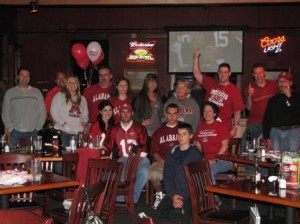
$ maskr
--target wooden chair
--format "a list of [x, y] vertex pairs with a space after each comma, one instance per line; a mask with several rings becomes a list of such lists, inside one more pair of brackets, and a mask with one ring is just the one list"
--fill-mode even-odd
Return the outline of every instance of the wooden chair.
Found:
[[[66, 211], [59, 209], [51, 210], [50, 209], [49, 214], [55, 222], [56, 223], [61, 223], [66, 224], [64, 223], [75, 224], [82, 224], [84, 220], [86, 217], [86, 211], [87, 207], [86, 198], [85, 188], [81, 187], [75, 190], [74, 190], [73, 194], [72, 203], [69, 214], [64, 212]], [[88, 193], [92, 204], [92, 209], [95, 213], [96, 212], [96, 208], [99, 202], [99, 198], [101, 194], [105, 194], [106, 191], [108, 186], [108, 182], [99, 182], [99, 183], [87, 186]]]
[[114, 208], [116, 199], [117, 191], [119, 185], [122, 172], [123, 168], [123, 164], [110, 159], [89, 159], [87, 179], [86, 180], [86, 185], [94, 184], [96, 182], [101, 182], [108, 181], [108, 188], [106, 194], [102, 194], [103, 198], [99, 202], [96, 209], [97, 214], [100, 214], [100, 218], [107, 220], [109, 224], [114, 224]]
[[141, 152], [135, 153], [131, 151], [128, 156], [128, 159], [125, 168], [125, 172], [124, 179], [118, 187], [117, 192], [117, 196], [122, 194], [125, 198], [125, 204], [116, 202], [115, 205], [115, 213], [118, 214], [129, 214], [132, 220], [132, 223], [135, 224], [136, 222], [136, 211], [134, 201], [134, 195], [133, 195], [137, 169], [140, 159]]
[[[83, 188], [79, 188], [74, 191], [73, 197], [70, 214], [69, 221], [68, 223], [73, 224], [82, 224], [84, 220], [86, 217], [86, 208], [87, 210], [86, 196], [85, 189]], [[96, 208], [98, 204], [99, 197], [101, 194], [105, 194], [109, 182], [97, 182], [99, 183], [87, 186], [86, 185], [88, 193], [88, 194], [90, 198], [90, 202], [92, 203], [92, 208], [94, 212], [96, 212]]]
[[[102, 192], [94, 208], [95, 212], [100, 215], [101, 219], [107, 219], [109, 224], [113, 224], [114, 214], [114, 207], [116, 196], [117, 190], [122, 172], [123, 164], [117, 162], [109, 159], [89, 159], [88, 168], [88, 172], [86, 181], [86, 186], [90, 186], [99, 183], [106, 183], [107, 187], [105, 191]], [[65, 223], [67, 220], [67, 216], [64, 209], [57, 209], [53, 210], [50, 210], [49, 213], [52, 217], [54, 221], [61, 223]], [[73, 205], [74, 201], [74, 196], [71, 204]]]
[[1, 223], [8, 224], [17, 224], [15, 223], [22, 224], [53, 224], [53, 222], [51, 218], [47, 218], [40, 216], [37, 214], [33, 212], [26, 210], [0, 210], [0, 217]]
[[[4, 154], [0, 155], [0, 170], [11, 170], [15, 169], [22, 170], [26, 170], [27, 166], [26, 161], [34, 158], [34, 156], [30, 154], [17, 154], [11, 153], [13, 154]], [[40, 215], [42, 212], [42, 208], [40, 204], [36, 202], [33, 201], [34, 197], [34, 193], [32, 192], [23, 192], [25, 193], [20, 193], [12, 195], [11, 195], [9, 208], [24, 208], [26, 207], [33, 208], [40, 210]]]
[[187, 180], [191, 200], [193, 224], [206, 223], [214, 224], [225, 223], [249, 223], [249, 211], [231, 210], [233, 209], [220, 210], [215, 204], [214, 194], [206, 191], [206, 186], [212, 185], [211, 173], [208, 161], [196, 161], [184, 166], [184, 169]]
[[[64, 200], [64, 198], [71, 198], [73, 192], [75, 188], [67, 188], [63, 189], [57, 189], [49, 191], [46, 192], [45, 203], [45, 214], [48, 214], [50, 208], [50, 204], [51, 200], [58, 202], [60, 208], [63, 209], [62, 207], [62, 203]], [[62, 157], [62, 166], [63, 176], [73, 179], [76, 179], [77, 167], [77, 166], [79, 159], [78, 153], [64, 153]]]

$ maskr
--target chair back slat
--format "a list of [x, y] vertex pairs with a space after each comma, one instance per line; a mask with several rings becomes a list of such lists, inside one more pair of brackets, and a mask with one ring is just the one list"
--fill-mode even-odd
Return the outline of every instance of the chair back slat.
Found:
[[113, 210], [117, 192], [117, 188], [120, 182], [121, 175], [123, 167], [123, 164], [110, 159], [98, 159], [90, 158], [88, 165], [88, 170], [86, 182], [86, 185], [90, 185], [99, 182], [107, 182], [107, 187], [106, 191], [102, 193], [97, 202], [97, 207], [96, 205], [95, 211], [103, 217], [103, 218], [108, 219], [109, 216], [113, 216]]
[[[86, 218], [87, 211], [87, 206], [85, 189], [82, 187], [80, 188], [79, 188], [74, 191], [70, 214], [69, 221], [68, 223], [77, 224], [82, 224], [85, 218]], [[93, 211], [95, 208], [96, 202], [100, 194], [106, 189], [107, 185], [105, 182], [101, 182], [96, 184], [87, 186], [87, 189]]]
[[9, 170], [18, 169], [20, 170], [27, 169], [26, 165], [26, 161], [34, 158], [34, 156], [30, 154], [16, 154], [12, 153], [14, 154], [4, 154], [0, 155], [0, 170]]
[[188, 186], [191, 198], [196, 200], [191, 200], [191, 202], [193, 210], [193, 217], [197, 216], [202, 213], [204, 213], [210, 210], [215, 210], [215, 202], [214, 198], [213, 193], [212, 193], [206, 191], [206, 186], [212, 185], [211, 173], [208, 161], [194, 161], [196, 162], [192, 162], [184, 167], [185, 174], [187, 179]]

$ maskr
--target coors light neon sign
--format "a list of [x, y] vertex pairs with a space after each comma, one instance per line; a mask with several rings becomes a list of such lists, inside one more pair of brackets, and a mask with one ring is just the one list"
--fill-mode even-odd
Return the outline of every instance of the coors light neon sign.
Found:
[[268, 54], [271, 53], [278, 54], [276, 53], [282, 52], [282, 46], [285, 41], [286, 43], [286, 39], [285, 35], [281, 35], [283, 36], [272, 37], [266, 36], [260, 39], [260, 45], [262, 49], [263, 47], [263, 52]]

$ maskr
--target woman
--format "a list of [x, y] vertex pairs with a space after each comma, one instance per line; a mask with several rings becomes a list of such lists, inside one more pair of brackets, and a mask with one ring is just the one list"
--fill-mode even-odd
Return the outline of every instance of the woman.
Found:
[[121, 106], [125, 104], [129, 104], [131, 105], [133, 100], [131, 96], [131, 92], [130, 83], [128, 79], [124, 77], [121, 77], [117, 80], [116, 85], [111, 94], [111, 96], [109, 99], [113, 106], [113, 112], [114, 116], [115, 124], [118, 124], [121, 120], [120, 114], [120, 110]]
[[159, 128], [161, 124], [161, 120], [164, 115], [163, 110], [163, 105], [162, 101], [158, 92], [158, 76], [152, 73], [149, 73], [144, 80], [143, 86], [140, 92], [134, 101], [134, 111], [135, 111], [133, 119], [146, 127], [148, 136], [152, 136], [153, 132], [158, 128]]
[[97, 118], [97, 122], [93, 123], [93, 124], [90, 131], [90, 135], [92, 138], [94, 143], [96, 142], [97, 136], [98, 138], [100, 147], [104, 145], [107, 140], [111, 130], [114, 125], [113, 111], [113, 107], [112, 103], [108, 100], [102, 100], [98, 106], [99, 114]]
[[51, 115], [55, 123], [54, 128], [60, 130], [61, 132], [62, 145], [67, 148], [70, 144], [69, 142], [72, 136], [77, 137], [78, 132], [82, 132], [85, 128], [88, 121], [88, 109], [86, 100], [80, 93], [80, 85], [79, 81], [77, 77], [72, 76], [67, 79], [66, 89], [65, 92], [58, 92], [53, 99], [51, 106]]
[[215, 121], [219, 114], [219, 109], [217, 105], [209, 101], [203, 103], [201, 107], [202, 116], [204, 121], [200, 123], [197, 129], [195, 138], [196, 144], [203, 154], [204, 158], [209, 161], [210, 166], [212, 173], [213, 184], [216, 184], [214, 176], [219, 172], [224, 172], [229, 170], [231, 165], [229, 161], [220, 160], [216, 159], [216, 154], [225, 154], [227, 153], [229, 137], [230, 137], [228, 131], [224, 125], [221, 122]]

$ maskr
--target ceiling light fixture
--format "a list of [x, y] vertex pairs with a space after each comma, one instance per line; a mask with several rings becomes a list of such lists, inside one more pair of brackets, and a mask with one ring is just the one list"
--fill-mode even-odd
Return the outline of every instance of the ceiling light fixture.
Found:
[[29, 5], [30, 9], [30, 13], [37, 13], [38, 11], [38, 0], [31, 0]]

